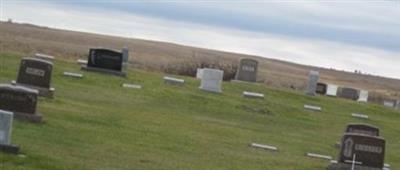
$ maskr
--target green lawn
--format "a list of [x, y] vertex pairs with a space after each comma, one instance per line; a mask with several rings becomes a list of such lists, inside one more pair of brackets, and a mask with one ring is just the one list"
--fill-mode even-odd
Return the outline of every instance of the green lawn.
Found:
[[[25, 156], [19, 156], [0, 154], [0, 170], [23, 169], [51, 170], [66, 169], [76, 170], [151, 169], [165, 169], [178, 170], [197, 169], [201, 170], [212, 169], [244, 170], [257, 169], [280, 170], [284, 169], [317, 170], [325, 169], [330, 162], [324, 160], [312, 159], [305, 156], [305, 152], [313, 152], [337, 157], [338, 151], [334, 146], [343, 133], [346, 124], [358, 122], [369, 123], [380, 127], [381, 134], [386, 140], [386, 163], [391, 164], [393, 170], [400, 168], [400, 117], [400, 113], [395, 110], [372, 104], [365, 104], [326, 97], [310, 97], [298, 92], [275, 89], [259, 84], [223, 83], [223, 94], [208, 93], [198, 89], [199, 80], [189, 77], [182, 77], [187, 83], [182, 87], [164, 85], [162, 78], [164, 73], [130, 69], [126, 78], [86, 72], [83, 79], [75, 79], [62, 76], [63, 71], [81, 72], [79, 66], [72, 61], [61, 61], [57, 60], [53, 74], [53, 85], [56, 89], [55, 99], [40, 99], [37, 110], [44, 115], [45, 123], [37, 124], [15, 121], [13, 132], [13, 143], [20, 146]], [[20, 56], [3, 53], [0, 57], [0, 81], [5, 84], [16, 78]], [[252, 142], [273, 145], [279, 148], [279, 152], [270, 152], [247, 147]], [[247, 99], [240, 96], [243, 90], [265, 93], [265, 99]], [[302, 109], [304, 104], [312, 104], [322, 106], [323, 112], [313, 112]], [[350, 117], [351, 112], [361, 112], [369, 115], [371, 120], [361, 120]], [[134, 83], [144, 85], [142, 90], [121, 88], [121, 83]]]

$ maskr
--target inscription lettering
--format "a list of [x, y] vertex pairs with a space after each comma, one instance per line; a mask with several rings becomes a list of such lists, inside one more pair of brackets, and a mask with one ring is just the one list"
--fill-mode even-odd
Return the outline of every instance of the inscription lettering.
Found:
[[37, 76], [44, 77], [45, 75], [45, 71], [40, 69], [33, 68], [27, 67], [25, 71], [28, 75], [29, 74]]

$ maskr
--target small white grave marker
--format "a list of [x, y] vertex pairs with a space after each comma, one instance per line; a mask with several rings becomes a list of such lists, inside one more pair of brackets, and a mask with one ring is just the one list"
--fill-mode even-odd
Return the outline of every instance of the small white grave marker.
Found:
[[77, 63], [83, 65], [85, 65], [89, 62], [86, 60], [79, 59], [78, 58]]
[[243, 94], [244, 97], [251, 98], [264, 98], [264, 94], [251, 92], [244, 91]]
[[46, 55], [47, 54], [36, 53], [35, 56], [35, 58], [37, 58], [49, 61], [53, 61], [54, 60], [54, 56]]
[[322, 108], [317, 106], [308, 105], [304, 105], [304, 108], [309, 110], [318, 111], [322, 111]]
[[333, 159], [331, 158], [333, 157], [324, 155], [313, 153], [307, 153], [306, 155], [309, 157], [322, 159], [331, 160]]
[[356, 118], [365, 119], [369, 119], [369, 116], [364, 114], [356, 113], [352, 113], [351, 116]]
[[66, 72], [64, 72], [63, 75], [69, 77], [79, 78], [83, 78], [83, 75], [78, 73]]
[[183, 85], [185, 81], [183, 79], [179, 79], [167, 76], [165, 76], [164, 79], [165, 84], [174, 85]]
[[127, 88], [137, 89], [141, 89], [143, 87], [141, 85], [131, 84], [124, 83], [123, 85], [122, 83], [122, 87]]
[[274, 146], [267, 145], [254, 143], [251, 143], [250, 145], [251, 147], [263, 149], [273, 151], [278, 151], [278, 148]]

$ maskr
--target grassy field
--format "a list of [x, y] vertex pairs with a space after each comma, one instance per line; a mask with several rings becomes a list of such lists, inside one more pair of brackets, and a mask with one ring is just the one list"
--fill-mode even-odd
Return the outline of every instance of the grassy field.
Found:
[[[382, 106], [367, 104], [320, 96], [310, 97], [297, 92], [271, 88], [261, 84], [243, 84], [224, 82], [222, 94], [207, 93], [198, 89], [199, 80], [187, 77], [181, 77], [188, 82], [182, 87], [167, 86], [163, 84], [163, 73], [129, 69], [128, 78], [123, 78], [87, 72], [83, 72], [85, 77], [81, 79], [63, 77], [61, 72], [68, 71], [81, 72], [78, 65], [72, 62], [56, 60], [53, 75], [53, 84], [56, 89], [55, 100], [40, 99], [38, 111], [44, 115], [45, 123], [37, 124], [15, 121], [13, 132], [13, 143], [21, 146], [23, 156], [0, 154], [0, 169], [9, 170], [17, 169], [36, 170], [69, 170], [158, 169], [183, 169], [230, 169], [265, 169], [272, 170], [276, 169], [319, 170], [326, 168], [329, 161], [307, 158], [305, 152], [313, 152], [337, 157], [338, 151], [333, 145], [341, 136], [347, 123], [362, 122], [380, 126], [382, 136], [387, 140], [386, 161], [395, 169], [400, 168], [400, 135], [399, 112]], [[0, 81], [6, 83], [16, 78], [20, 56], [9, 54], [0, 54]], [[279, 152], [270, 152], [247, 147], [252, 142], [274, 145], [279, 148]], [[267, 96], [263, 100], [242, 98], [241, 93], [245, 90], [263, 93]], [[305, 103], [323, 106], [323, 112], [313, 112], [302, 109]], [[121, 88], [121, 83], [134, 83], [143, 85], [143, 89], [139, 90]], [[349, 116], [353, 112], [362, 112], [370, 116], [370, 120], [359, 120]]]

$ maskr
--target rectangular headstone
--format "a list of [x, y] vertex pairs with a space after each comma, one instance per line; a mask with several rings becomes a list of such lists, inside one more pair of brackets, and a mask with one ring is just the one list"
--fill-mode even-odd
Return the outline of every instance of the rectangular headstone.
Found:
[[201, 79], [203, 74], [203, 69], [199, 68], [197, 68], [196, 78], [199, 79]]
[[360, 90], [360, 94], [358, 100], [360, 102], [368, 102], [368, 98], [369, 94], [368, 91], [364, 90]]
[[201, 84], [199, 88], [206, 91], [221, 93], [222, 91], [222, 87], [221, 89], [223, 78], [223, 71], [221, 70], [214, 69], [204, 68], [202, 72], [203, 72], [201, 82]]
[[42, 118], [42, 116], [41, 115], [36, 113], [38, 97], [38, 91], [36, 90], [20, 86], [15, 86], [3, 84], [0, 84], [0, 109], [3, 110], [13, 112], [15, 118], [26, 120], [34, 122], [41, 122]]
[[311, 70], [309, 74], [309, 79], [308, 81], [306, 94], [308, 95], [312, 95], [312, 96], [316, 95], [317, 85], [319, 78], [319, 72], [317, 71]]
[[327, 86], [327, 90], [326, 95], [329, 96], [335, 96], [333, 97], [337, 96], [338, 85], [337, 87], [337, 85], [329, 84]]
[[44, 60], [33, 58], [25, 58], [21, 60], [21, 62], [17, 80], [16, 83], [19, 84], [23, 84], [44, 88], [50, 88], [52, 75], [53, 65], [51, 62]]
[[376, 127], [371, 125], [365, 124], [348, 124], [346, 127], [345, 133], [350, 133], [361, 134], [373, 136], [379, 136], [379, 128]]
[[304, 105], [304, 108], [309, 110], [318, 111], [322, 111], [322, 108], [318, 106], [306, 105]]
[[338, 96], [342, 98], [353, 100], [358, 100], [359, 96], [359, 91], [357, 89], [344, 87], [342, 88], [341, 89]]
[[355, 157], [355, 162], [361, 166], [365, 167], [374, 168], [384, 168], [385, 146], [385, 140], [380, 137], [370, 136], [361, 134], [349, 133], [345, 133], [342, 139], [341, 145], [341, 149], [338, 162], [340, 163], [351, 164], [353, 161], [353, 157]]
[[11, 145], [11, 137], [12, 129], [13, 113], [8, 111], [0, 110], [0, 144], [5, 145]]
[[252, 82], [256, 82], [257, 78], [258, 65], [258, 61], [252, 59], [246, 58], [240, 60], [240, 64], [238, 69], [236, 75], [235, 79], [241, 81]]
[[109, 49], [100, 48], [96, 48], [94, 49], [90, 49], [87, 66], [83, 66], [82, 68], [83, 70], [92, 71], [109, 74], [120, 76], [126, 76], [126, 74], [123, 70], [123, 59], [123, 54], [120, 52]]
[[243, 94], [244, 97], [251, 98], [264, 98], [264, 94], [251, 92], [244, 91]]
[[128, 62], [129, 58], [129, 49], [126, 47], [125, 46], [122, 50], [123, 60], [123, 62], [126, 62], [124, 63]]
[[182, 85], [186, 82], [182, 79], [179, 79], [167, 76], [165, 76], [164, 79], [165, 84], [172, 85]]
[[327, 92], [327, 84], [323, 83], [317, 83], [316, 93], [321, 95], [325, 95]]
[[387, 99], [383, 101], [383, 104], [384, 106], [394, 108], [395, 106], [395, 102], [396, 101]]

